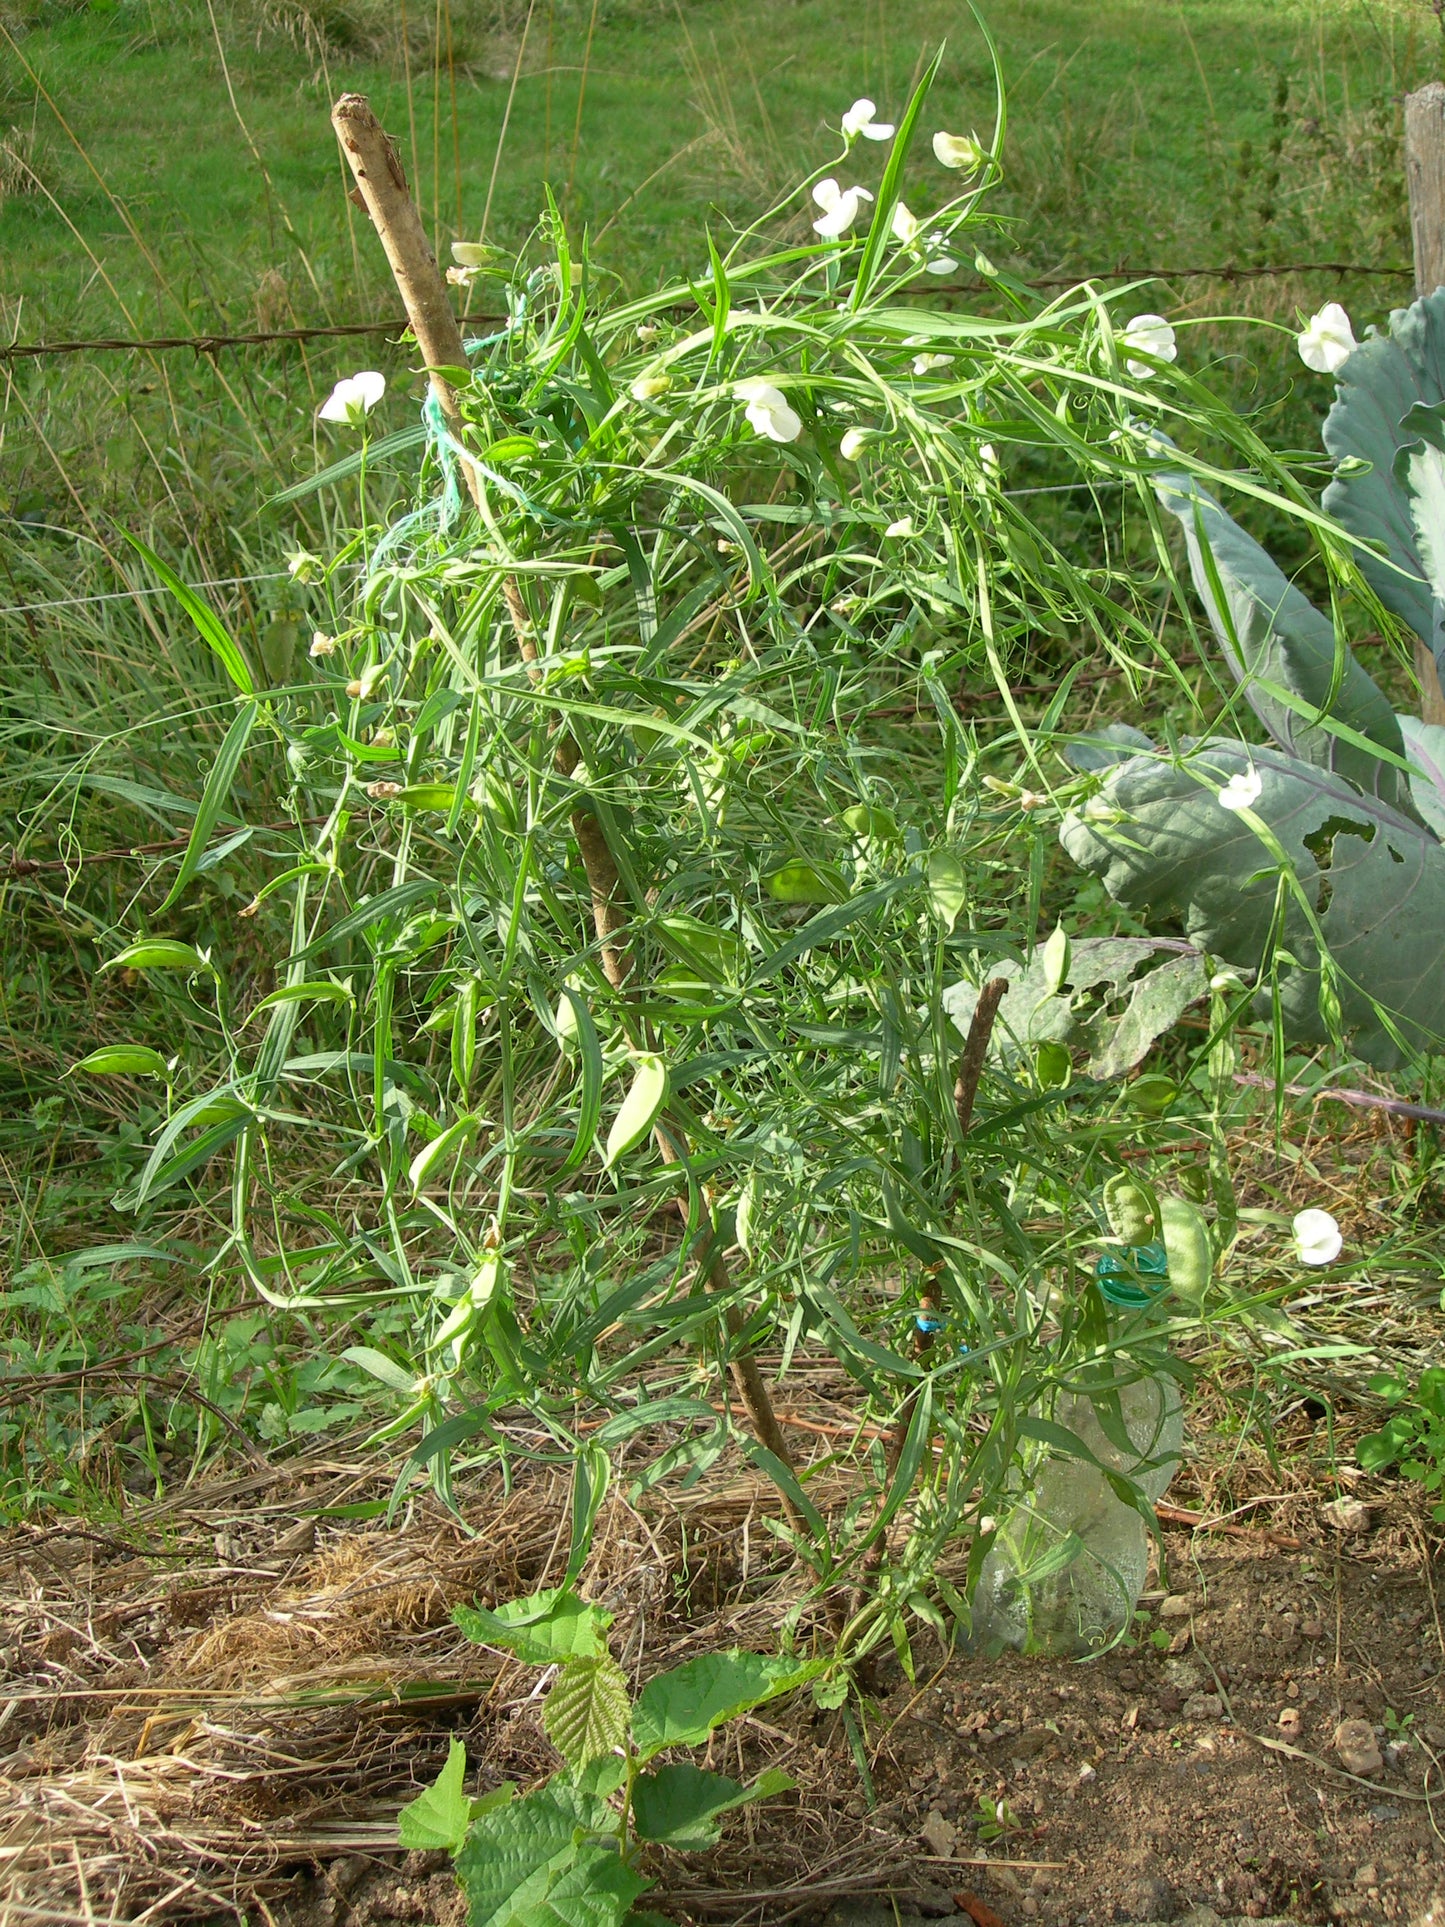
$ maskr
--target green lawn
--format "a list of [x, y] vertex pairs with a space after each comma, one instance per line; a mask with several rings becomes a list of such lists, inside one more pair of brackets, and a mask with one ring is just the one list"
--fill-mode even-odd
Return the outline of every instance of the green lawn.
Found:
[[[588, 56], [585, 6], [535, 4], [523, 49], [515, 0], [507, 32], [468, 36], [469, 64], [438, 72], [419, 48], [409, 76], [338, 49], [318, 54], [251, 25], [249, 7], [219, 7], [217, 33], [195, 0], [113, 0], [109, 6], [49, 7], [0, 54], [0, 118], [35, 133], [34, 167], [58, 206], [37, 192], [11, 194], [0, 216], [0, 250], [10, 322], [29, 338], [69, 325], [239, 325], [256, 308], [356, 314], [380, 289], [372, 250], [348, 215], [326, 106], [344, 87], [367, 91], [396, 137], [442, 239], [479, 232], [518, 57], [521, 64], [496, 183], [489, 231], [506, 246], [521, 244], [539, 211], [544, 180], [596, 234], [601, 262], [630, 282], [697, 261], [701, 221], [740, 218], [828, 151], [828, 127], [858, 93], [896, 114], [925, 50], [949, 42], [933, 110], [944, 125], [983, 128], [992, 113], [992, 79], [983, 37], [966, 7], [947, 0], [871, 0], [845, 11], [819, 0], [694, 0], [684, 9], [631, 0], [603, 8]], [[1156, 266], [1308, 255], [1399, 260], [1404, 234], [1395, 153], [1398, 93], [1431, 74], [1439, 37], [1421, 0], [1110, 0], [1012, 0], [991, 10], [1010, 93], [1009, 185], [1000, 200], [1022, 259], [1039, 267], [1111, 267], [1122, 257]], [[587, 90], [574, 156], [583, 61]]]

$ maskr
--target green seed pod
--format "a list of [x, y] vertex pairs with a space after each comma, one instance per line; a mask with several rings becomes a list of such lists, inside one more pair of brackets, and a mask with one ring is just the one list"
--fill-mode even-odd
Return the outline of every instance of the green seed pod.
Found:
[[1214, 1257], [1209, 1228], [1202, 1214], [1192, 1202], [1178, 1196], [1166, 1195], [1159, 1200], [1162, 1234], [1168, 1260], [1170, 1286], [1177, 1296], [1196, 1308], [1201, 1305], [1212, 1279]]
[[1117, 1172], [1105, 1185], [1103, 1196], [1106, 1215], [1111, 1231], [1127, 1245], [1133, 1246], [1148, 1243], [1155, 1237], [1156, 1222], [1153, 1201], [1136, 1179], [1129, 1172]]

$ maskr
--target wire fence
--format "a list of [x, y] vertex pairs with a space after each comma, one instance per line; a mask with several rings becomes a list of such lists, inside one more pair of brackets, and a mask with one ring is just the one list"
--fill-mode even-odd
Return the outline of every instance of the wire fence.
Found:
[[[214, 355], [220, 350], [405, 333], [407, 318], [394, 316], [382, 320], [236, 333], [209, 333], [190, 336], [118, 337], [0, 345], [0, 364], [98, 353], [188, 351], [199, 357]], [[1413, 267], [1342, 262], [1302, 262], [1253, 266], [1237, 264], [1165, 268], [1121, 265], [1109, 269], [1016, 278], [1019, 284], [1038, 289], [1104, 281], [1135, 280], [1181, 281], [1203, 279], [1230, 282], [1318, 274], [1346, 277], [1413, 280]], [[934, 294], [988, 293], [996, 289], [995, 281], [983, 280], [936, 284], [913, 291]], [[459, 316], [459, 326], [504, 326], [506, 316], [491, 314]]]

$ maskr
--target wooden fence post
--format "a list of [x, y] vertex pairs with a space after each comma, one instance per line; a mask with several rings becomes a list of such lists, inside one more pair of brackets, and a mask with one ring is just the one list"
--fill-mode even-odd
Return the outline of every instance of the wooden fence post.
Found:
[[[1405, 163], [1411, 221], [1416, 294], [1423, 297], [1445, 284], [1445, 84], [1434, 80], [1405, 98]], [[1421, 692], [1421, 715], [1427, 723], [1445, 724], [1445, 697], [1432, 652], [1426, 641], [1415, 640], [1414, 661]]]

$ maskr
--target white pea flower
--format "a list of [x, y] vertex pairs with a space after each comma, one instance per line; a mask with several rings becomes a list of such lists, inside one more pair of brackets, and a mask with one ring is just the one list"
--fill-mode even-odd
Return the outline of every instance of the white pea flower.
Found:
[[925, 264], [927, 272], [937, 275], [942, 275], [954, 272], [958, 268], [959, 262], [954, 258], [944, 254], [932, 254]]
[[671, 377], [666, 373], [661, 371], [640, 376], [632, 382], [629, 392], [633, 400], [641, 402], [653, 401], [669, 391], [672, 384]]
[[895, 204], [891, 220], [891, 230], [894, 238], [901, 244], [911, 248], [917, 241], [922, 225], [901, 200]]
[[1253, 767], [1230, 776], [1217, 795], [1221, 808], [1234, 812], [1252, 808], [1262, 794], [1262, 779]]
[[[1172, 362], [1177, 358], [1176, 331], [1164, 317], [1149, 312], [1135, 317], [1129, 321], [1121, 338], [1121, 345], [1126, 353], [1147, 354], [1157, 361]], [[1158, 371], [1150, 363], [1128, 358], [1126, 365], [1129, 373], [1137, 379], [1145, 379]]]
[[792, 442], [802, 434], [802, 420], [777, 387], [761, 379], [749, 379], [735, 384], [734, 395], [746, 404], [746, 418], [758, 435], [778, 443]]
[[1294, 1217], [1292, 1228], [1298, 1257], [1301, 1263], [1312, 1266], [1323, 1266], [1333, 1263], [1340, 1255], [1343, 1245], [1343, 1238], [1336, 1219], [1327, 1211], [1312, 1208], [1301, 1211]]
[[885, 535], [890, 538], [903, 539], [911, 537], [915, 532], [912, 516], [904, 516], [890, 524], [885, 531]]
[[990, 442], [984, 442], [979, 445], [978, 452], [979, 458], [985, 477], [995, 485], [1001, 484], [1002, 478], [1002, 467], [995, 446]]
[[1314, 372], [1333, 374], [1339, 370], [1357, 346], [1349, 316], [1341, 304], [1332, 301], [1313, 315], [1304, 331], [1297, 338], [1298, 351], [1304, 364]]
[[385, 376], [375, 371], [363, 371], [354, 376], [343, 379], [336, 384], [331, 394], [318, 411], [319, 419], [355, 426], [360, 425], [380, 400], [386, 388]]
[[321, 557], [303, 548], [287, 554], [286, 558], [288, 573], [292, 579], [302, 584], [311, 584], [324, 579], [325, 565]]
[[860, 136], [871, 141], [882, 141], [891, 139], [895, 131], [894, 124], [875, 121], [876, 105], [871, 99], [859, 98], [842, 117], [842, 130], [845, 137], [850, 143]]
[[871, 192], [859, 185], [842, 190], [836, 181], [830, 177], [817, 183], [812, 191], [815, 203], [824, 210], [822, 217], [813, 223], [815, 232], [827, 239], [837, 239], [847, 232], [857, 218], [861, 202], [875, 199]]
[[951, 365], [951, 359], [948, 355], [937, 353], [924, 353], [915, 357], [912, 363], [912, 370], [915, 375], [922, 376]]
[[976, 135], [958, 136], [941, 131], [934, 135], [932, 143], [933, 152], [940, 164], [949, 169], [975, 172], [981, 167], [986, 157], [985, 152]]
[[331, 656], [337, 648], [336, 639], [317, 629], [313, 634], [309, 650], [310, 658], [317, 659]]
[[867, 431], [857, 428], [850, 428], [843, 436], [840, 443], [839, 452], [843, 459], [852, 462], [856, 461], [871, 438]]

